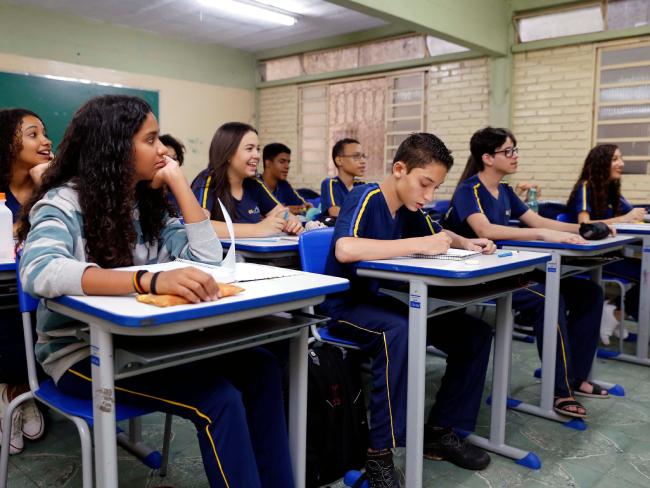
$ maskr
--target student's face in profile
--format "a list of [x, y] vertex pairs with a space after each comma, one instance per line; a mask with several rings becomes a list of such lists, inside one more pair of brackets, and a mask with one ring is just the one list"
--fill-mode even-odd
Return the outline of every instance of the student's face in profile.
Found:
[[431, 163], [422, 168], [414, 168], [408, 173], [405, 164], [399, 161], [393, 165], [393, 175], [397, 180], [397, 194], [402, 203], [411, 211], [422, 209], [425, 205], [433, 200], [435, 192], [445, 180], [448, 171], [445, 166], [436, 162]]
[[610, 180], [617, 180], [621, 179], [625, 165], [622, 156], [620, 149], [617, 148], [614, 154], [611, 162], [610, 171]]
[[250, 131], [244, 135], [237, 149], [229, 161], [229, 169], [242, 178], [253, 177], [257, 174], [257, 166], [260, 160], [259, 143], [257, 133]]
[[165, 146], [167, 152], [167, 156], [168, 156], [172, 159], [178, 162], [178, 156], [175, 150], [172, 146]]
[[283, 152], [277, 155], [273, 160], [269, 160], [265, 161], [265, 172], [269, 172], [275, 179], [280, 180], [286, 180], [288, 176], [289, 169], [291, 160], [290, 154]]
[[513, 141], [508, 137], [502, 145], [495, 149], [494, 155], [484, 155], [484, 164], [493, 168], [503, 174], [512, 174], [516, 173], [518, 166], [518, 154], [515, 153], [508, 157], [504, 151], [515, 148]]
[[364, 175], [366, 167], [366, 156], [361, 145], [356, 143], [344, 144], [342, 154], [336, 158], [337, 166], [344, 171], [349, 174], [360, 177]]
[[46, 163], [51, 160], [51, 155], [52, 143], [47, 137], [44, 125], [39, 118], [27, 114], [22, 120], [17, 129], [18, 130], [22, 148], [17, 155], [16, 162], [30, 168], [40, 164]]
[[134, 158], [133, 156], [134, 174], [134, 178], [135, 182], [152, 180], [157, 171], [164, 167], [166, 163], [164, 157], [166, 153], [166, 148], [159, 139], [159, 129], [157, 121], [153, 113], [149, 113], [139, 130], [135, 134], [133, 138]]

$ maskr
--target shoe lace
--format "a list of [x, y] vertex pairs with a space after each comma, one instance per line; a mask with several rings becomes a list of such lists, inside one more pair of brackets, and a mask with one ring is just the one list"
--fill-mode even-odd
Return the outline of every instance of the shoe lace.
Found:
[[451, 431], [441, 436], [441, 443], [448, 447], [456, 450], [460, 450], [464, 444], [464, 442], [455, 432]]
[[368, 461], [367, 466], [367, 470], [369, 485], [370, 488], [400, 488], [395, 478], [394, 467], [392, 463], [385, 463], [372, 460], [374, 461]]

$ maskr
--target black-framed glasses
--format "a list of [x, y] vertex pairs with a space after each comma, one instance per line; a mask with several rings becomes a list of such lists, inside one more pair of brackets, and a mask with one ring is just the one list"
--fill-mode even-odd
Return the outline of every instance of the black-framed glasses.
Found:
[[509, 158], [519, 154], [519, 150], [517, 146], [512, 148], [507, 148], [499, 151], [495, 151], [494, 150], [493, 155], [495, 155], [499, 153], [504, 153], [505, 156]]
[[354, 154], [344, 155], [339, 156], [342, 157], [348, 157], [353, 159], [357, 161], [363, 160], [367, 159], [367, 155], [364, 153], [352, 153]]

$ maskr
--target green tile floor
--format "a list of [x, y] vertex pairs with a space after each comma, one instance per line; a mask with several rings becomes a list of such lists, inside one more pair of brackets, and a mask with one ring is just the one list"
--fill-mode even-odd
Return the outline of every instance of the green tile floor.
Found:
[[[650, 369], [618, 362], [598, 360], [598, 377], [607, 381], [620, 383], [625, 387], [626, 397], [606, 400], [584, 399], [589, 412], [588, 429], [583, 432], [572, 430], [557, 423], [510, 411], [507, 417], [507, 442], [522, 449], [533, 451], [539, 455], [543, 463], [542, 470], [533, 471], [517, 465], [510, 460], [495, 455], [490, 466], [483, 472], [469, 472], [444, 462], [424, 461], [424, 486], [440, 488], [451, 487], [484, 488], [519, 487], [560, 487], [601, 488], [650, 487]], [[47, 434], [42, 440], [29, 444], [22, 454], [10, 458], [9, 488], [56, 487], [81, 487], [79, 446], [75, 428], [68, 421], [50, 416]], [[165, 484], [179, 488], [207, 487], [193, 427], [189, 422], [175, 418], [169, 474], [164, 480], [122, 451], [118, 450], [120, 486], [152, 488]], [[539, 364], [535, 345], [513, 342], [512, 392], [515, 397], [531, 401], [538, 400], [539, 382], [531, 374]], [[143, 435], [151, 446], [160, 446], [162, 441], [163, 415], [155, 414], [144, 419]], [[444, 367], [443, 359], [429, 357], [427, 372], [427, 400], [431, 402]], [[478, 434], [487, 434], [490, 408], [483, 406], [478, 421]], [[397, 463], [403, 463], [403, 452], [397, 452]], [[339, 483], [331, 486], [338, 488], [344, 486]]]

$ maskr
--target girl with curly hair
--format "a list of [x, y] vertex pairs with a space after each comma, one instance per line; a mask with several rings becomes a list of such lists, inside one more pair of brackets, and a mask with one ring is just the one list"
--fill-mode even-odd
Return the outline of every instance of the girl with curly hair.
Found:
[[[25, 244], [19, 272], [27, 293], [46, 298], [64, 295], [123, 295], [138, 292], [180, 295], [194, 303], [219, 299], [220, 291], [212, 276], [192, 266], [158, 273], [113, 270], [120, 266], [154, 264], [179, 258], [219, 264], [223, 250], [177, 163], [167, 156], [165, 147], [158, 138], [158, 124], [148, 104], [139, 98], [113, 95], [92, 99], [76, 112], [57, 151], [56, 159], [44, 174], [42, 184], [27, 205], [18, 235]], [[292, 475], [281, 394], [281, 375], [274, 357], [262, 350], [249, 350], [116, 381], [115, 398], [119, 402], [172, 413], [193, 421], [196, 429], [209, 486], [293, 487]], [[91, 398], [91, 367], [89, 346], [73, 334], [78, 323], [48, 310], [41, 301], [37, 315], [38, 342], [35, 356], [63, 393], [85, 398]], [[169, 214], [162, 187], [172, 191], [180, 208], [185, 224]]]
[[[646, 208], [634, 207], [621, 195], [621, 180], [624, 167], [624, 163], [620, 149], [614, 144], [600, 144], [591, 149], [586, 158], [579, 178], [574, 187], [567, 203], [569, 213], [577, 223], [599, 221], [610, 224], [619, 223], [631, 223], [642, 221], [646, 212]], [[640, 260], [636, 258], [626, 257], [621, 261], [607, 265], [603, 269], [609, 273], [624, 277], [636, 284], [625, 294], [626, 312], [638, 319]], [[605, 345], [609, 345], [610, 337], [621, 321], [621, 306], [606, 305], [601, 326], [601, 340]], [[629, 334], [623, 325], [619, 333], [625, 337]]]
[[213, 137], [209, 152], [209, 166], [195, 177], [192, 188], [202, 207], [210, 214], [215, 230], [220, 237], [228, 237], [228, 231], [218, 201], [221, 200], [234, 223], [234, 232], [237, 237], [265, 237], [281, 232], [299, 234], [304, 229], [298, 219], [274, 197], [272, 193], [256, 175], [260, 156], [259, 143], [257, 131], [250, 125], [238, 122], [232, 122], [221, 125]]
[[[13, 214], [14, 228], [15, 233], [22, 206], [28, 201], [40, 179], [40, 171], [51, 159], [52, 142], [48, 139], [43, 121], [36, 113], [22, 108], [0, 110], [0, 192], [5, 194], [7, 206]], [[21, 319], [16, 305], [16, 310], [5, 311], [0, 330], [0, 396], [0, 416], [4, 411], [6, 405], [16, 397], [29, 389], [27, 382], [27, 368]], [[39, 439], [45, 430], [43, 416], [32, 399], [17, 408], [12, 416], [10, 454], [17, 454], [24, 449], [24, 438], [31, 440]], [[15, 281], [8, 286], [15, 286]]]

